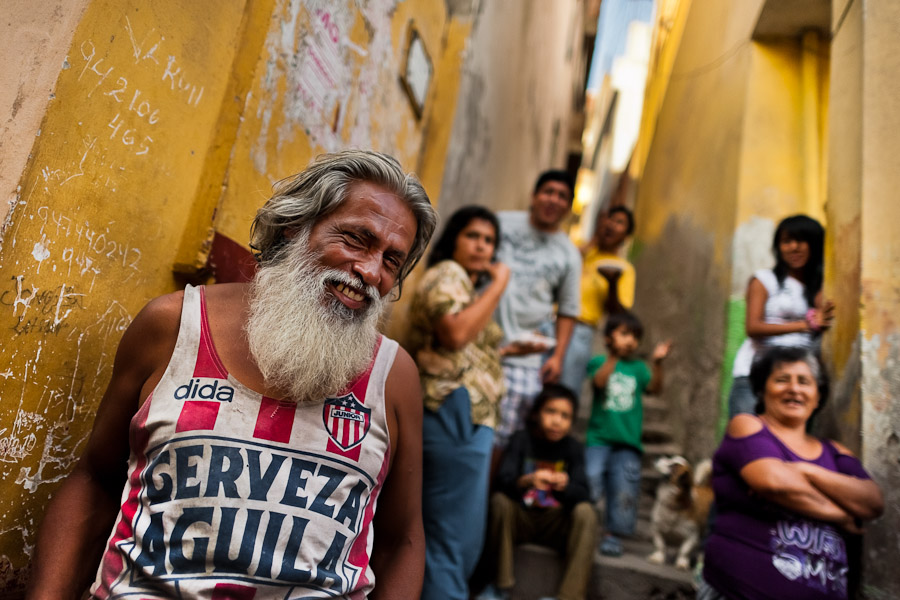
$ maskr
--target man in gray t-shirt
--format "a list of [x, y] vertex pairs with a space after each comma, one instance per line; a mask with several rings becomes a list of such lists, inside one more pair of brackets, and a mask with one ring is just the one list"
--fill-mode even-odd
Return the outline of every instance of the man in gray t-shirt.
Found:
[[[504, 331], [503, 362], [507, 391], [502, 400], [500, 420], [495, 435], [495, 445], [502, 446], [513, 432], [524, 425], [525, 417], [543, 382], [557, 382], [576, 318], [580, 313], [580, 283], [581, 261], [580, 253], [560, 227], [571, 208], [574, 187], [571, 176], [563, 171], [547, 171], [537, 179], [529, 211], [498, 212], [501, 234], [497, 259], [511, 267], [511, 277], [495, 313], [495, 318]], [[538, 345], [528, 340], [535, 332], [553, 332], [554, 304], [556, 308], [555, 330], [556, 344], [546, 361]]]

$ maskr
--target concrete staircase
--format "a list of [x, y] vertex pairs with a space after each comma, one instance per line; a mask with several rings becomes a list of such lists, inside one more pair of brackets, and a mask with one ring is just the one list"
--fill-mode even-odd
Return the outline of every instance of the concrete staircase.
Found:
[[[674, 550], [670, 551], [666, 565], [651, 564], [645, 559], [653, 550], [650, 540], [650, 515], [657, 485], [660, 476], [652, 466], [658, 456], [681, 454], [681, 447], [674, 442], [668, 419], [668, 406], [656, 397], [644, 397], [644, 451], [641, 488], [642, 494], [635, 538], [622, 541], [626, 552], [620, 557], [608, 557], [596, 552], [587, 598], [591, 600], [687, 600], [695, 597], [691, 573], [675, 569], [672, 565], [674, 561]], [[512, 593], [513, 600], [534, 600], [555, 594], [557, 584], [562, 575], [563, 564], [559, 556], [551, 549], [533, 545], [522, 545], [516, 549], [515, 567], [517, 584]], [[587, 417], [580, 409], [574, 434], [583, 441]]]
[[[643, 540], [624, 540], [625, 554], [620, 557], [605, 557], [596, 552], [586, 600], [693, 600], [695, 596], [690, 573], [677, 570], [670, 565], [654, 565], [644, 559], [652, 550], [652, 544]], [[511, 595], [512, 600], [533, 600], [554, 595], [563, 570], [563, 563], [554, 551], [545, 547], [533, 545], [522, 545], [516, 549], [516, 586]]]

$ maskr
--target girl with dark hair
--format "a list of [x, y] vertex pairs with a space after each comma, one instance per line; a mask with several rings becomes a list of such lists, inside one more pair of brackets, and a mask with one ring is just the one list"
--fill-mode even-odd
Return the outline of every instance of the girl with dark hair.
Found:
[[775, 232], [772, 247], [776, 260], [775, 268], [756, 270], [748, 285], [746, 296], [746, 339], [736, 355], [732, 373], [734, 378], [729, 398], [729, 418], [740, 413], [752, 413], [756, 402], [750, 387], [749, 372], [755, 356], [765, 346], [792, 346], [810, 348], [815, 345], [821, 332], [831, 325], [834, 304], [822, 299], [824, 229], [816, 220], [804, 215], [796, 215], [781, 220]]
[[505, 387], [498, 348], [503, 334], [491, 317], [511, 275], [508, 266], [494, 261], [500, 231], [496, 216], [483, 206], [468, 206], [455, 211], [434, 246], [411, 304], [411, 353], [418, 365], [426, 408], [423, 423], [423, 512], [426, 540], [426, 574], [421, 599], [462, 600], [469, 598], [467, 584], [480, 554], [486, 526], [489, 470], [499, 402]]
[[765, 350], [754, 362], [749, 376], [758, 401], [757, 415], [738, 414], [730, 422], [725, 436], [713, 459], [713, 484], [717, 517], [705, 548], [703, 579], [697, 594], [698, 600], [790, 598], [842, 600], [848, 598], [848, 558], [845, 539], [851, 534], [860, 534], [863, 521], [877, 518], [884, 510], [883, 493], [854, 455], [844, 445], [808, 434], [808, 419], [825, 404], [828, 387], [827, 377], [819, 360], [809, 348], [776, 346]]

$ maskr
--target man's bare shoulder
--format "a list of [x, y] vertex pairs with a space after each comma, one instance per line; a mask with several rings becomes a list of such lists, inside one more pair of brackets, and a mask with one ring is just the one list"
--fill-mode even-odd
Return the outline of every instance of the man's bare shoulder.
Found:
[[242, 326], [245, 316], [245, 312], [249, 305], [250, 285], [246, 283], [220, 283], [204, 287], [207, 310], [211, 323], [230, 322], [233, 326], [235, 322]]
[[240, 301], [242, 304], [248, 300], [250, 291], [250, 284], [246, 283], [232, 282], [228, 283], [220, 283], [204, 286], [205, 294], [208, 302], [212, 301], [219, 302], [233, 302]]
[[402, 346], [398, 346], [397, 352], [386, 381], [386, 394], [390, 398], [395, 394], [400, 394], [405, 397], [409, 395], [408, 393], [410, 386], [414, 386], [418, 390], [420, 385], [418, 371], [416, 364], [409, 354]]
[[157, 297], [147, 303], [134, 319], [129, 330], [135, 329], [142, 332], [159, 334], [174, 333], [177, 337], [177, 332], [180, 324], [184, 295], [184, 291], [179, 291]]
[[[124, 426], [127, 431], [127, 422], [159, 380], [167, 365], [176, 346], [180, 324], [184, 292], [175, 292], [154, 299], [147, 303], [135, 317], [124, 333], [117, 348], [112, 377], [100, 406], [95, 424], [95, 435], [108, 436], [103, 438], [109, 442]], [[109, 422], [112, 414], [112, 426], [105, 428], [103, 424]], [[98, 424], [103, 433], [97, 434]]]
[[385, 384], [385, 397], [387, 406], [399, 415], [406, 415], [411, 418], [421, 419], [421, 413], [423, 406], [421, 387], [417, 366], [409, 354], [402, 347], [398, 347], [396, 355]]
[[180, 325], [184, 291], [179, 291], [158, 297], [147, 303], [135, 317], [125, 332], [119, 345], [116, 361], [126, 368], [130, 367], [147, 374], [157, 368], [163, 361], [167, 363], [176, 345]]

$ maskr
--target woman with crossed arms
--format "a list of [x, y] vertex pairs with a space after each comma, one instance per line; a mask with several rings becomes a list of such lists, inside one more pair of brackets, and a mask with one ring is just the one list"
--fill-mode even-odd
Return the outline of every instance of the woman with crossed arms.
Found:
[[704, 572], [697, 600], [789, 598], [793, 600], [842, 599], [848, 598], [846, 537], [862, 532], [862, 522], [882, 515], [884, 504], [881, 489], [868, 475], [857, 458], [844, 445], [808, 434], [807, 425], [811, 416], [825, 404], [828, 388], [827, 377], [817, 357], [807, 348], [777, 346], [765, 351], [753, 364], [749, 381], [758, 400], [755, 414], [739, 414], [732, 418], [722, 442], [713, 459], [713, 483], [717, 516], [705, 549]]

